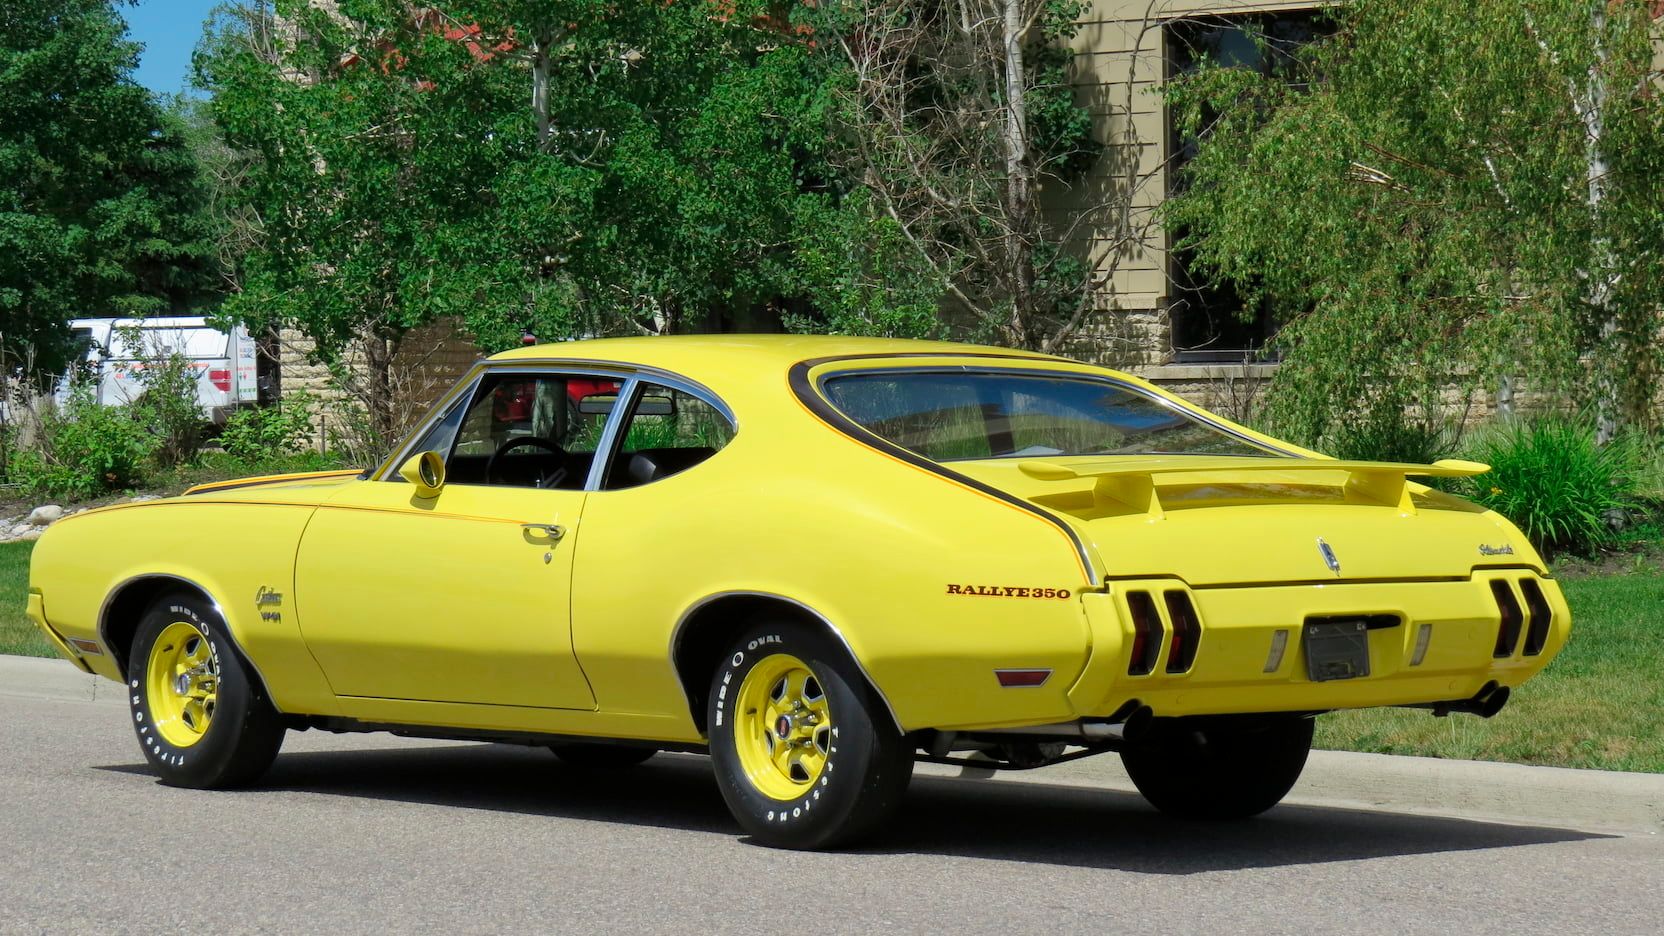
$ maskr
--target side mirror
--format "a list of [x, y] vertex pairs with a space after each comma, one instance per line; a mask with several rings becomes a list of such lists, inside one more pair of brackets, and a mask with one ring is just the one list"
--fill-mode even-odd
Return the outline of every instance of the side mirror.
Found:
[[431, 498], [437, 496], [445, 483], [445, 467], [443, 459], [437, 451], [424, 451], [412, 456], [399, 469], [399, 475], [416, 487], [416, 496], [420, 498]]

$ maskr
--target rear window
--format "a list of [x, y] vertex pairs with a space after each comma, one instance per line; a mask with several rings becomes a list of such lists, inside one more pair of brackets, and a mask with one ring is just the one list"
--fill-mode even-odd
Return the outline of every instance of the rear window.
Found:
[[1179, 454], [1265, 456], [1278, 454], [1178, 409], [1160, 399], [1106, 380], [1028, 373], [888, 372], [829, 377], [822, 385], [829, 401], [853, 421], [887, 440], [935, 461], [1012, 457], [1042, 457], [1066, 455], [1158, 455]]

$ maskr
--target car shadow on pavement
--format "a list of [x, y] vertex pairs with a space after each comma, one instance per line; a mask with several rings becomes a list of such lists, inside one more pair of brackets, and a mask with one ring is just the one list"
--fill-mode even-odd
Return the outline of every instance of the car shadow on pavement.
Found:
[[[1224, 823], [1184, 822], [1155, 813], [1134, 793], [1039, 783], [967, 780], [919, 776], [885, 838], [860, 852], [875, 854], [931, 854], [1176, 875], [1538, 845], [1613, 837], [1571, 830], [1464, 819], [1325, 807], [1284, 805], [1250, 821]], [[543, 749], [493, 744], [447, 744], [442, 746], [283, 753], [251, 796], [277, 790], [675, 829], [740, 837], [703, 756], [661, 755], [636, 768], [588, 769], [567, 766]], [[106, 766], [109, 771], [150, 775], [143, 764]]]
[[1232, 822], [1183, 821], [1159, 814], [1134, 793], [1032, 783], [988, 782], [916, 777], [896, 834], [873, 850], [879, 852], [944, 854], [1171, 875], [1291, 866], [1559, 843], [1614, 837], [1573, 830], [1456, 818], [1330, 807], [1282, 805], [1254, 819]]

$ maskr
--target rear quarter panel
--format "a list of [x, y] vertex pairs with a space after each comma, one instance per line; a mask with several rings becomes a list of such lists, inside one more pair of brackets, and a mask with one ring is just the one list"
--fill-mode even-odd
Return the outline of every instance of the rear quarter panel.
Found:
[[[185, 498], [100, 509], [68, 517], [51, 526], [38, 542], [31, 558], [30, 588], [41, 592], [47, 622], [63, 636], [103, 641], [99, 620], [107, 601], [122, 586], [147, 576], [172, 576], [195, 583], [215, 601], [239, 647], [263, 677], [275, 704], [283, 711], [330, 714], [336, 710], [333, 695], [303, 643], [292, 606], [293, 565], [297, 542], [314, 508], [304, 503], [236, 503], [203, 498]], [[121, 682], [124, 678], [108, 645], [104, 655], [85, 658], [98, 674]], [[282, 594], [281, 604], [256, 607], [256, 595], [263, 587]]]
[[[864, 447], [787, 404], [736, 406], [740, 421], [736, 438], [715, 457], [683, 473], [642, 487], [590, 494], [576, 545], [573, 598], [573, 644], [603, 711], [688, 711], [669, 658], [676, 625], [692, 607], [726, 592], [752, 592], [783, 596], [810, 608], [835, 626], [877, 684], [904, 729], [1046, 723], [1073, 717], [1067, 693], [1090, 653], [1090, 635], [1076, 594], [1089, 584], [1071, 541], [1058, 527], [1035, 515]], [[1039, 688], [1002, 689], [993, 669], [1050, 668], [1054, 675]], [[950, 586], [1008, 586], [1031, 591], [1029, 596], [950, 593]]]

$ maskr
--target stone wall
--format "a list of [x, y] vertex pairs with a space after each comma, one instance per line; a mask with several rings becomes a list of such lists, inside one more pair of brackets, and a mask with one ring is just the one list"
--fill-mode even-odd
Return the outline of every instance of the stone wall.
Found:
[[[455, 321], [443, 320], [409, 332], [395, 357], [392, 378], [399, 411], [406, 425], [423, 415], [429, 404], [462, 377], [483, 354]], [[350, 351], [344, 358], [345, 366], [354, 372], [343, 381], [332, 375], [329, 368], [312, 359], [313, 343], [298, 332], [287, 328], [279, 333], [277, 341], [277, 385], [281, 396], [303, 391], [311, 396], [315, 444], [320, 451], [329, 448], [349, 426], [356, 403], [351, 387], [365, 373], [363, 351]]]

